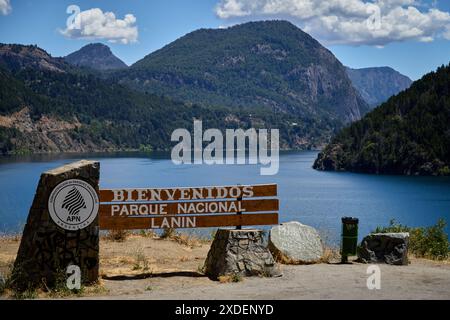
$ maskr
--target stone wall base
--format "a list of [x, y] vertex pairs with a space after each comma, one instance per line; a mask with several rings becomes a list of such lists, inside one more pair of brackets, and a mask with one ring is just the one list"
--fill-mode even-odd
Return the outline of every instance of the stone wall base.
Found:
[[257, 275], [270, 277], [275, 276], [281, 276], [281, 273], [270, 252], [264, 244], [263, 239], [262, 230], [250, 229], [237, 230], [225, 229], [218, 229], [213, 242], [207, 256], [205, 263], [205, 274], [212, 279], [216, 279], [221, 276], [236, 274], [244, 276], [253, 276]]

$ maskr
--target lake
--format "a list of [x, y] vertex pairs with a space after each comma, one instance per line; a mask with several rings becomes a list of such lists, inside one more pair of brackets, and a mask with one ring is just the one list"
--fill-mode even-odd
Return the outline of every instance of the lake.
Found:
[[272, 176], [260, 176], [260, 165], [174, 165], [167, 154], [145, 154], [135, 153], [64, 155], [17, 157], [0, 157], [0, 232], [17, 232], [23, 228], [41, 172], [80, 159], [95, 159], [101, 162], [100, 188], [129, 187], [161, 187], [277, 183], [280, 202], [280, 222], [295, 220], [316, 227], [327, 241], [336, 243], [339, 239], [342, 216], [354, 216], [360, 218], [360, 238], [368, 233], [378, 225], [387, 225], [392, 218], [401, 223], [413, 226], [424, 226], [435, 224], [440, 217], [450, 221], [450, 177], [422, 177], [382, 176], [348, 173], [325, 172], [315, 171], [311, 167], [317, 153], [312, 151], [284, 152], [280, 154], [279, 174]]

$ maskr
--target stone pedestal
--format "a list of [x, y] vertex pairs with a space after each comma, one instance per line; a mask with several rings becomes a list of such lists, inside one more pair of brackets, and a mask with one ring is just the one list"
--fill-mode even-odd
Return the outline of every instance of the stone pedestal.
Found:
[[30, 210], [15, 263], [12, 278], [12, 284], [17, 290], [43, 286], [52, 287], [59, 281], [63, 281], [67, 278], [66, 271], [68, 265], [78, 265], [81, 270], [81, 281], [86, 284], [97, 281], [99, 269], [99, 236], [98, 217], [86, 228], [74, 231], [69, 231], [57, 226], [50, 216], [48, 208], [48, 202], [51, 191], [60, 183], [69, 179], [80, 179], [90, 184], [98, 193], [99, 173], [100, 166], [99, 162], [82, 160], [46, 172], [41, 175], [37, 190]]
[[250, 229], [237, 230], [225, 229], [218, 229], [213, 242], [207, 256], [205, 263], [205, 274], [212, 279], [216, 279], [220, 276], [226, 275], [239, 274], [243, 276], [252, 276], [256, 275], [269, 276], [280, 276], [281, 273], [270, 252], [263, 242], [262, 230]]

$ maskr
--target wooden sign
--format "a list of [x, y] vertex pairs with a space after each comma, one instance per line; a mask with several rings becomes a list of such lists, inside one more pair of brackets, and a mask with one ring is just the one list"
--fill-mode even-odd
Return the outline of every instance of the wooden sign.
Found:
[[108, 189], [100, 190], [100, 202], [128, 202], [137, 201], [135, 202], [154, 201], [195, 200], [204, 199], [218, 199], [264, 197], [272, 197], [277, 195], [277, 184], [268, 184], [266, 185], [248, 185], [230, 186], [210, 187], [179, 188], [151, 189], [146, 189], [142, 188], [136, 189], [129, 188], [119, 189]]
[[224, 201], [210, 201], [178, 202], [149, 203], [129, 204], [109, 204], [101, 205], [99, 212], [101, 216], [110, 217], [142, 216], [155, 215], [201, 214], [249, 212], [278, 211], [278, 199], [263, 199], [261, 200]]
[[[193, 228], [206, 227], [233, 226], [266, 225], [278, 224], [278, 215], [275, 211], [279, 210], [278, 199], [270, 198], [277, 195], [277, 184], [268, 184], [266, 185], [244, 185], [232, 186], [154, 189], [155, 188], [125, 189], [116, 189], [100, 190], [99, 226], [103, 229]], [[250, 199], [248, 198], [263, 198], [264, 199]], [[265, 212], [263, 213], [253, 214], [257, 212]]]
[[210, 227], [233, 226], [269, 225], [273, 225], [278, 224], [278, 213], [270, 213], [268, 214], [250, 214], [218, 215], [196, 216], [176, 216], [154, 217], [133, 217], [122, 219], [100, 218], [99, 225], [101, 229], [112, 229], [116, 230], [125, 229], [150, 229], [173, 228], [193, 228]]

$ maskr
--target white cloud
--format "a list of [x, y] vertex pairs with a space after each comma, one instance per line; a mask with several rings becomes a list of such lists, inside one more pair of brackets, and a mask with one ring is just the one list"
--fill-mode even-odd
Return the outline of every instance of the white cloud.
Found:
[[117, 42], [125, 44], [136, 42], [138, 37], [138, 29], [136, 25], [136, 19], [134, 15], [130, 14], [126, 14], [123, 19], [117, 19], [113, 12], [104, 12], [98, 8], [94, 8], [84, 11], [82, 11], [76, 15], [72, 23], [67, 26], [66, 29], [59, 31], [65, 36], [69, 38], [80, 39], [105, 39], [111, 42]]
[[3, 15], [8, 15], [12, 10], [12, 8], [10, 4], [10, 0], [0, 0], [0, 13]]
[[218, 17], [227, 20], [246, 20], [254, 18], [273, 18], [288, 19], [296, 24], [304, 30], [320, 40], [328, 44], [349, 44], [358, 45], [365, 44], [377, 46], [382, 46], [392, 42], [410, 40], [426, 42], [432, 41], [438, 37], [450, 38], [450, 13], [438, 10], [434, 7], [428, 8], [417, 0], [329, 0], [325, 1], [321, 0], [221, 0], [215, 8]]

